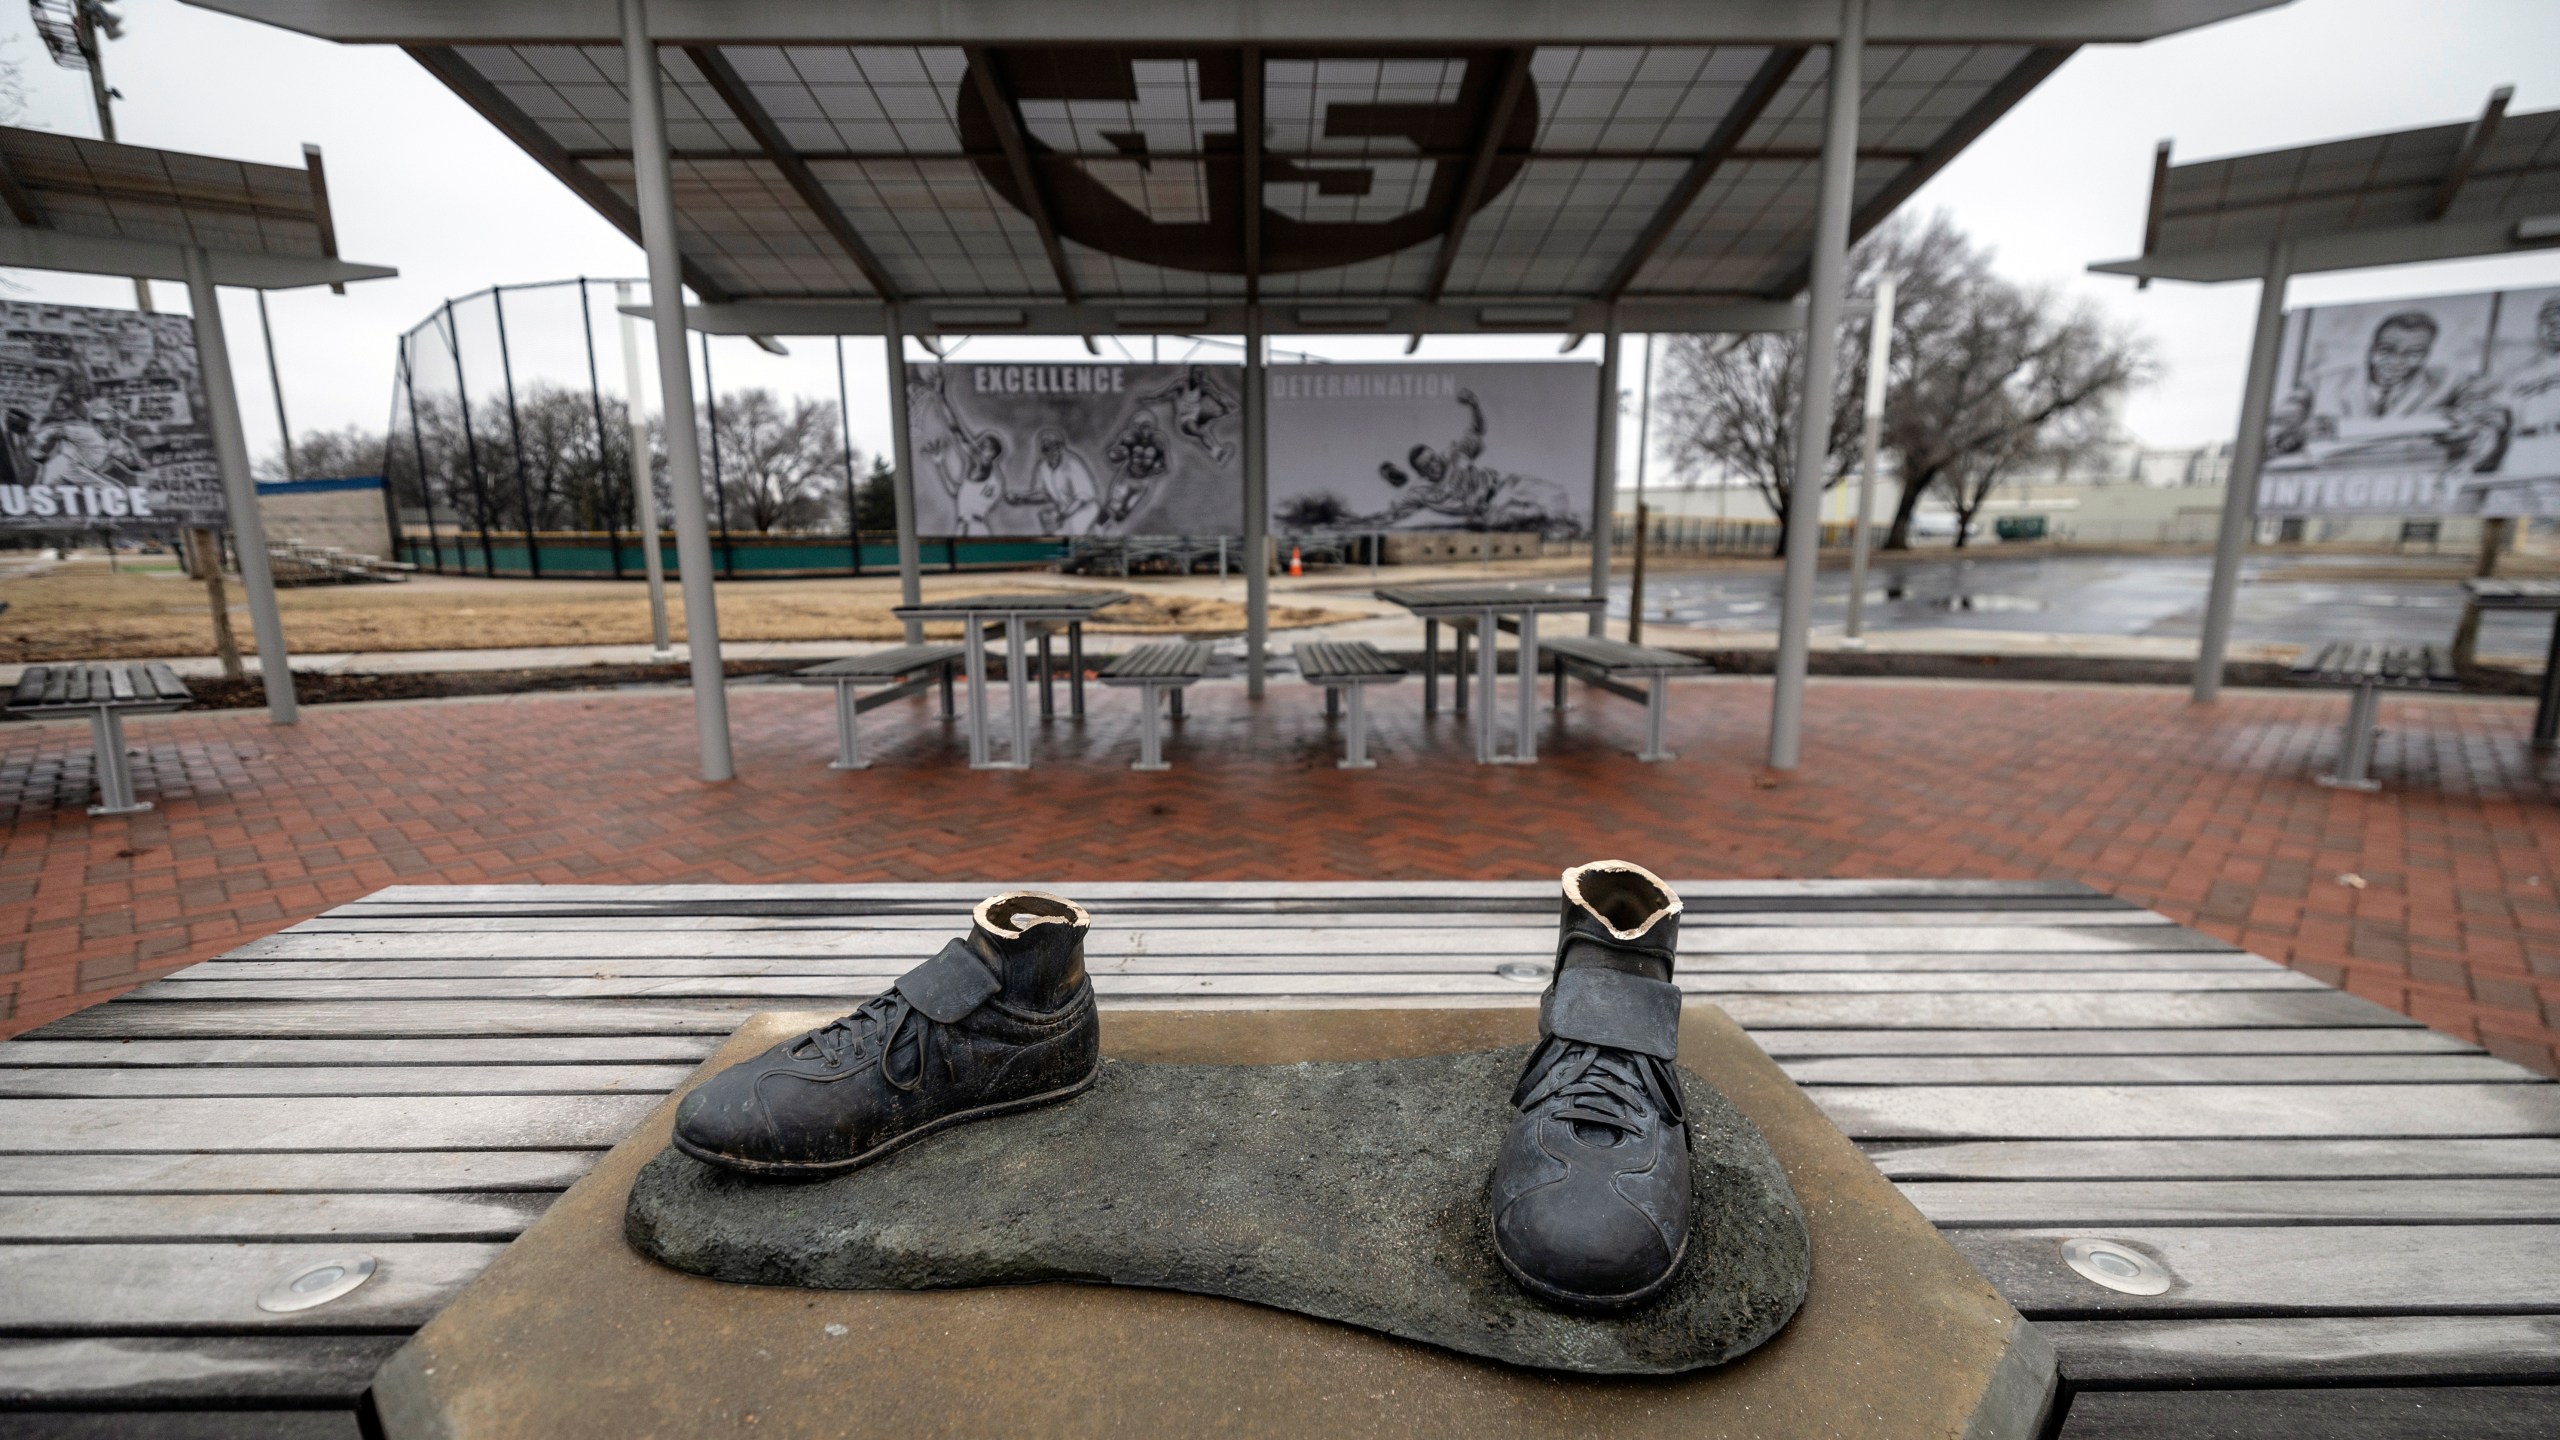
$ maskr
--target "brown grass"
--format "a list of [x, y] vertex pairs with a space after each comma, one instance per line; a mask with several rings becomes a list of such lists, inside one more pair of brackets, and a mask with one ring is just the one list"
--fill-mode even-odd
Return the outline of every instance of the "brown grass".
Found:
[[[288, 589], [278, 595], [288, 646], [296, 652], [403, 651], [647, 643], [650, 637], [645, 590], [633, 583], [432, 580], [406, 584]], [[104, 564], [73, 563], [30, 577], [0, 580], [0, 661], [25, 662], [213, 654], [211, 626], [204, 588], [172, 572], [109, 574]], [[723, 585], [718, 592], [722, 635], [733, 640], [889, 640], [902, 635], [890, 590], [813, 579]], [[1245, 614], [1237, 601], [1180, 594], [1143, 594], [1101, 616], [1090, 628], [1102, 633], [1241, 633]], [[1350, 612], [1274, 605], [1272, 628], [1297, 628], [1359, 618]], [[1027, 591], [1059, 588], [1037, 576], [973, 576], [967, 590]], [[235, 633], [245, 648], [253, 641], [238, 582], [228, 582]], [[670, 584], [670, 619], [677, 638], [683, 637], [681, 595]], [[929, 633], [959, 633], [954, 625], [929, 627]]]

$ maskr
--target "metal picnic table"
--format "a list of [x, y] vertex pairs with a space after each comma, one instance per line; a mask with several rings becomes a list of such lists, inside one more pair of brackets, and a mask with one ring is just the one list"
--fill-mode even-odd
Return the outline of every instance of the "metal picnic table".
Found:
[[[1681, 987], [1724, 1008], [2057, 1349], [2070, 1395], [2061, 1440], [2218, 1435], [2513, 1436], [2550, 1433], [2560, 1376], [2560, 1087], [2380, 1007], [2096, 891], [2057, 881], [1674, 880], [1687, 905]], [[933, 951], [990, 887], [975, 885], [395, 886], [0, 1045], [0, 1434], [354, 1438], [358, 1398], [376, 1368], [755, 1011], [848, 1008]], [[1554, 881], [1065, 885], [1096, 917], [1087, 959], [1105, 1008], [1535, 1005], [1554, 955], [1556, 891]], [[2096, 1236], [2157, 1261], [2172, 1283], [2118, 1290], [2070, 1266], [2062, 1241]], [[341, 1297], [302, 1310], [260, 1308], [276, 1281], [362, 1258], [375, 1273]]]
[[[970, 767], [988, 769], [1029, 769], [1029, 727], [1025, 699], [1027, 630], [1037, 624], [1042, 716], [1053, 715], [1051, 634], [1062, 625], [1069, 635], [1071, 714], [1080, 719], [1085, 712], [1081, 625], [1099, 610], [1130, 598], [1129, 593], [1117, 590], [981, 594], [893, 607], [900, 619], [961, 621], [969, 687], [968, 733]], [[989, 759], [985, 630], [990, 623], [1001, 623], [1006, 637], [1012, 749], [1006, 761]]]
[[[1438, 631], [1444, 620], [1456, 631], [1454, 686], [1458, 711], [1467, 711], [1466, 627], [1474, 630], [1478, 655], [1474, 677], [1478, 693], [1474, 723], [1477, 762], [1535, 764], [1539, 616], [1548, 612], [1594, 614], [1605, 611], [1605, 598], [1586, 592], [1561, 591], [1534, 585], [1379, 586], [1372, 594], [1425, 620], [1424, 713], [1437, 713]], [[1512, 754], [1498, 752], [1495, 697], [1498, 662], [1494, 639], [1503, 629], [1515, 629], [1518, 634], [1516, 740]]]
[[2552, 613], [2553, 625], [2532, 733], [2532, 748], [2546, 750], [2560, 746], [2560, 580], [2515, 580], [2486, 577], [2467, 580], [2464, 587], [2481, 610], [2544, 611]]

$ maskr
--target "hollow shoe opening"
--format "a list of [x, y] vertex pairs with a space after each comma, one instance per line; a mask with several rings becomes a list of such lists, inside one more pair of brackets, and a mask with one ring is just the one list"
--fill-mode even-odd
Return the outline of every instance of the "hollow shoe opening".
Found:
[[1662, 880], [1641, 866], [1621, 860], [1602, 860], [1563, 871], [1562, 881], [1566, 899], [1603, 921], [1615, 938], [1632, 940], [1643, 936], [1664, 918], [1681, 912], [1682, 902]]
[[1083, 907], [1065, 897], [1039, 892], [1003, 892], [983, 900], [973, 911], [973, 920], [989, 934], [1008, 940], [1018, 939], [1035, 926], [1046, 924], [1065, 924], [1078, 927], [1090, 927], [1090, 917]]

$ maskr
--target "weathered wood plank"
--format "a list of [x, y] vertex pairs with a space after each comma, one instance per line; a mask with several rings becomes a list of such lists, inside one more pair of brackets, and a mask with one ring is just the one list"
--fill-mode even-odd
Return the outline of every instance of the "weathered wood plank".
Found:
[[2478, 1048], [2435, 1031], [2404, 1025], [2398, 1028], [2326, 1029], [2322, 1028], [2045, 1030], [1761, 1030], [1753, 1036], [1766, 1052], [1781, 1060], [1824, 1057], [1861, 1059], [1872, 1056], [1929, 1055], [2103, 1056], [2116, 1055], [2354, 1055], [2458, 1053], [2479, 1056]]
[[2037, 1139], [2390, 1136], [2560, 1136], [2560, 1085], [2360, 1085], [2000, 1086], [1815, 1087], [1807, 1092], [1842, 1131], [1854, 1138]]
[[[643, 977], [613, 975], [523, 978], [267, 980], [173, 978], [138, 987], [125, 1003], [189, 1003], [224, 1000], [272, 1001], [748, 997], [829, 1002], [862, 999], [886, 989], [894, 975]], [[2245, 972], [2090, 972], [2059, 976], [2004, 971], [1925, 973], [1830, 971], [1775, 975], [1723, 970], [1677, 975], [1679, 987], [1691, 995], [1986, 993], [2037, 994], [2334, 992], [2306, 974], [2272, 968]], [[1254, 972], [1238, 967], [1209, 970], [1201, 963], [1163, 972], [1129, 973], [1097, 966], [1090, 974], [1099, 997], [1253, 997], [1502, 994], [1544, 986], [1543, 972], [1519, 980], [1499, 975], [1490, 959], [1464, 971], [1362, 970]]]
[[[0, 1405], [14, 1408], [165, 1405], [242, 1406], [324, 1404], [353, 1405], [380, 1366], [406, 1338], [397, 1335], [332, 1336], [113, 1336], [0, 1340]], [[19, 1435], [13, 1416], [0, 1419], [0, 1427]]]
[[2414, 1224], [2521, 1221], [2560, 1222], [2560, 1181], [2545, 1179], [2429, 1179], [2344, 1180], [2140, 1181], [2125, 1180], [1901, 1182], [1900, 1190], [1934, 1225], [1994, 1227], [2329, 1223]]
[[381, 1266], [374, 1278], [342, 1298], [311, 1310], [277, 1315], [256, 1308], [256, 1294], [286, 1269], [343, 1253], [349, 1245], [232, 1243], [12, 1245], [0, 1250], [10, 1283], [0, 1287], [0, 1335], [59, 1335], [78, 1333], [180, 1332], [193, 1330], [330, 1332], [415, 1327], [427, 1319], [495, 1258], [503, 1246], [484, 1242], [382, 1242], [362, 1246]]
[[[143, 1003], [127, 998], [81, 1011], [29, 1033], [37, 1039], [290, 1037], [707, 1034], [725, 1035], [756, 1010], [791, 1007], [737, 997], [679, 1003], [641, 1000], [481, 1001], [384, 1001]], [[1737, 1022], [1752, 1029], [1806, 1028], [2092, 1030], [2114, 1028], [2161, 1030], [2373, 1027], [2415, 1030], [2415, 1022], [2360, 998], [2323, 989], [2318, 991], [2080, 995], [2067, 993], [1735, 996], [1717, 1001]], [[1515, 995], [1441, 996], [1432, 1003], [1535, 1004], [1537, 986], [1520, 984]], [[1328, 1003], [1304, 993], [1252, 1001], [1252, 1008]], [[1356, 996], [1339, 1003], [1392, 1003], [1391, 996]]]
[[2263, 1179], [2540, 1176], [2560, 1178], [2560, 1139], [2361, 1138], [2312, 1140], [2080, 1140], [1984, 1141], [1930, 1144], [1874, 1143], [1864, 1148], [1881, 1172], [1894, 1180]]
[[538, 1191], [463, 1195], [370, 1193], [0, 1196], [0, 1243], [71, 1241], [149, 1242], [214, 1239], [279, 1242], [458, 1240], [508, 1241], [521, 1232], [555, 1197]]
[[2060, 1354], [2063, 1371], [2076, 1385], [2133, 1386], [2445, 1384], [2494, 1379], [2549, 1382], [2560, 1379], [2560, 1316], [2379, 1317], [2181, 1320], [2042, 1320], [2037, 1326]]
[[[730, 957], [780, 958], [867, 955], [918, 958], [938, 947], [908, 931], [646, 931], [495, 932], [434, 930], [368, 934], [284, 932], [252, 941], [229, 953], [233, 959], [354, 959]], [[1992, 925], [1814, 927], [1683, 925], [1683, 952], [1698, 957], [1831, 953], [1993, 953], [2232, 952], [2235, 947], [2193, 931], [2158, 924], [2053, 926], [2020, 923]], [[1434, 928], [1327, 929], [1283, 926], [1185, 929], [1103, 928], [1098, 921], [1085, 943], [1088, 957], [1173, 956], [1446, 954], [1452, 950], [1450, 933]], [[1557, 935], [1552, 923], [1506, 929], [1481, 926], [1465, 931], [1465, 953], [1515, 957], [1553, 954]]]
[[115, 1410], [76, 1412], [15, 1412], [8, 1417], [11, 1440], [359, 1440], [361, 1432], [353, 1409], [306, 1410]]
[[584, 1176], [604, 1152], [598, 1148], [562, 1150], [238, 1152], [0, 1155], [0, 1194], [171, 1194], [357, 1192], [361, 1193], [559, 1191]]
[[221, 1040], [15, 1040], [0, 1046], [0, 1063], [21, 1067], [88, 1066], [151, 1067], [600, 1064], [696, 1063], [717, 1048], [715, 1039], [683, 1035], [648, 1036], [492, 1037], [357, 1040], [295, 1039]]
[[[985, 883], [703, 885], [394, 885], [372, 892], [364, 901], [376, 905], [452, 905], [478, 903], [678, 903], [690, 906], [734, 900], [877, 902], [970, 906], [991, 892]], [[1101, 902], [1229, 903], [1305, 900], [1352, 908], [1347, 902], [1420, 899], [1557, 901], [1557, 883], [1551, 879], [1510, 881], [1024, 882], [1020, 887], [1070, 894], [1089, 907]], [[1807, 897], [2109, 897], [2079, 882], [2056, 880], [1940, 879], [1673, 880], [1667, 882], [1686, 899], [1732, 896]]]
[[325, 1097], [0, 1100], [0, 1146], [27, 1153], [200, 1150], [245, 1151], [400, 1149], [428, 1150], [592, 1147], [613, 1145], [664, 1097], [655, 1095], [551, 1096]]
[[552, 1095], [627, 1093], [665, 1095], [696, 1068], [678, 1064], [645, 1066], [583, 1065], [444, 1066], [402, 1065], [383, 1066], [64, 1068], [0, 1069], [0, 1098], [189, 1096], [461, 1095], [466, 1094]]
[[1965, 1085], [2261, 1083], [2290, 1084], [2381, 1083], [2549, 1083], [2547, 1078], [2491, 1056], [2448, 1054], [2406, 1055], [2332, 1055], [1898, 1056], [1843, 1057], [1781, 1061], [1790, 1076], [1803, 1085]]
[[2074, 1397], [2059, 1440], [2158, 1440], [2162, 1437], [2191, 1437], [2195, 1440], [2461, 1440], [2543, 1440], [2560, 1431], [2560, 1388], [2526, 1386], [2190, 1391], [2092, 1391]]
[[[372, 913], [371, 908], [350, 905], [284, 928], [290, 934], [739, 932], [886, 933], [935, 938], [967, 929], [966, 911], [938, 914], [758, 915], [690, 914], [615, 915]], [[1824, 928], [2034, 925], [2128, 927], [2175, 925], [2166, 915], [2122, 906], [2024, 909], [2009, 905], [1924, 908], [1839, 908], [1836, 901], [1830, 909], [1746, 909], [1685, 906], [1692, 923], [1752, 927]], [[1447, 934], [1537, 928], [1518, 914], [1485, 912], [1397, 913], [1250, 912], [1222, 914], [1185, 914], [1156, 911], [1134, 919], [1148, 930], [1425, 930]], [[1121, 928], [1106, 913], [1097, 920], [1104, 929]]]
[[[2180, 1315], [2560, 1313], [2560, 1227], [2530, 1224], [2410, 1226], [2180, 1227], [2125, 1226], [2018, 1229], [1959, 1228], [1944, 1233], [2003, 1295], [2028, 1316]], [[2176, 1283], [2159, 1296], [2127, 1295], [2081, 1278], [2062, 1261], [2063, 1240], [2093, 1234], [2146, 1251], [2166, 1266]]]
[[[432, 960], [211, 959], [171, 973], [167, 979], [257, 981], [332, 979], [508, 978], [597, 976], [647, 977], [850, 976], [894, 978], [921, 962], [914, 953], [893, 956], [533, 958], [497, 956]], [[1907, 954], [1845, 953], [1706, 958], [1692, 969], [1720, 974], [1893, 973], [1926, 974], [1960, 972], [2069, 976], [2059, 984], [2078, 984], [2080, 976], [2121, 973], [2287, 975], [2285, 968], [2243, 952]], [[1457, 949], [1430, 954], [1177, 956], [1088, 956], [1088, 967], [1096, 974], [1229, 973], [1243, 974], [1410, 973], [1476, 972], [1525, 959], [1541, 965], [1551, 960], [1552, 944], [1543, 951], [1500, 954]]]

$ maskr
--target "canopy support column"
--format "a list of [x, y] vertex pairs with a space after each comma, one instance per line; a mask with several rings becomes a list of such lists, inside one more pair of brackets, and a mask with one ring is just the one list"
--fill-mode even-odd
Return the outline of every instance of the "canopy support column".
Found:
[[1267, 420], [1264, 313], [1260, 304], [1248, 306], [1243, 380], [1244, 544], [1247, 599], [1246, 670], [1248, 699], [1261, 700], [1266, 687], [1270, 561], [1268, 527]]
[[[1622, 335], [1615, 304], [1610, 307], [1603, 339], [1598, 385], [1591, 535], [1591, 593], [1604, 598], [1609, 592], [1617, 471]], [[1606, 606], [1589, 615], [1589, 635], [1606, 637]], [[1488, 647], [1486, 657], [1489, 664], [1492, 654]]]
[[661, 662], [673, 660], [666, 600], [660, 523], [654, 497], [654, 470], [648, 439], [642, 363], [639, 357], [636, 321], [626, 308], [630, 302], [630, 286], [617, 283], [616, 296], [624, 370], [634, 502], [633, 523], [640, 534], [652, 629], [652, 659]]
[[[915, 482], [903, 330], [898, 306], [884, 305], [884, 360], [894, 454], [893, 487], [901, 604], [914, 605], [921, 603], [921, 565], [915, 496]], [[904, 620], [905, 643], [920, 643], [923, 638], [923, 621], [911, 618]]]
[[1820, 534], [1820, 506], [1827, 474], [1839, 323], [1843, 307], [1849, 222], [1853, 200], [1866, 0], [1842, 0], [1840, 37], [1834, 42], [1829, 74], [1817, 217], [1811, 265], [1795, 467], [1786, 520], [1785, 576], [1766, 766], [1790, 771], [1798, 764]]
[[267, 549], [210, 258], [201, 247], [189, 246], [183, 254], [202, 384], [260, 665], [271, 723], [287, 726], [298, 722], [298, 708]]
[[2270, 248], [2267, 272], [2263, 280], [2244, 392], [2242, 412], [2230, 467], [2191, 696], [2198, 704], [2216, 700], [2221, 687], [2241, 563], [2256, 516], [2257, 491], [2284, 323], [2284, 299], [2290, 273], [2291, 243], [2280, 241]]
[[684, 289], [659, 71], [642, 0], [621, 0], [623, 47], [627, 59], [637, 204], [648, 268], [662, 416], [675, 525], [702, 778], [713, 783], [734, 778], [701, 461], [685, 335]]

